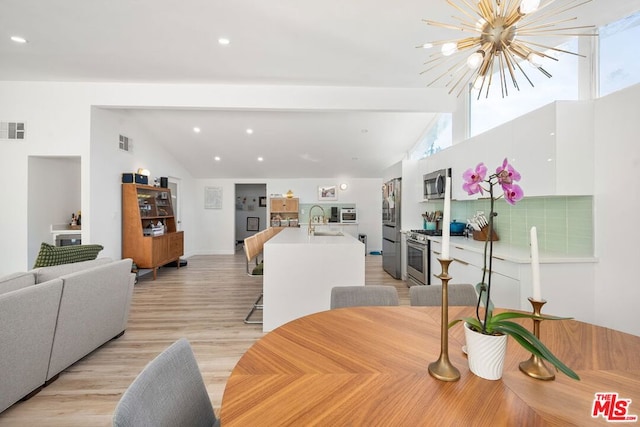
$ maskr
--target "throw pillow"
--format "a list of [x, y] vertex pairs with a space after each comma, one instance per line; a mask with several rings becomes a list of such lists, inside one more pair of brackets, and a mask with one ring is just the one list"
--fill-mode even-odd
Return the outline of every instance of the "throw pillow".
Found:
[[55, 246], [43, 242], [33, 268], [52, 266], [92, 260], [96, 259], [97, 255], [103, 248], [103, 246], [95, 244], [85, 245]]

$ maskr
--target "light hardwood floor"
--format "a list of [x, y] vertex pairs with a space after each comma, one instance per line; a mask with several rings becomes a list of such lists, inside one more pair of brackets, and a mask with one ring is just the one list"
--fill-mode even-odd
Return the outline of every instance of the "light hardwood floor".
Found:
[[[261, 278], [245, 275], [244, 251], [240, 250], [234, 255], [195, 256], [188, 260], [188, 266], [180, 269], [164, 268], [159, 271], [157, 280], [153, 281], [150, 275], [141, 278], [135, 287], [128, 327], [123, 336], [106, 344], [62, 372], [58, 380], [27, 401], [17, 403], [0, 415], [0, 426], [111, 426], [113, 411], [121, 395], [146, 364], [178, 338], [186, 337], [192, 345], [212, 403], [218, 415], [226, 382], [233, 368], [243, 353], [262, 335], [261, 325], [246, 325], [242, 320], [261, 289]], [[394, 279], [382, 270], [382, 256], [366, 256], [366, 283], [393, 285], [399, 290], [400, 304], [408, 304], [408, 289], [405, 282]]]

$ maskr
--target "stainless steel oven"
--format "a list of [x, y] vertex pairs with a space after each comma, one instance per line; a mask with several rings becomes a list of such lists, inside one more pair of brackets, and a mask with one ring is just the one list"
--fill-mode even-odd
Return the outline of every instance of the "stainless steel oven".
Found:
[[419, 285], [430, 285], [430, 242], [425, 235], [411, 232], [407, 235], [407, 282], [408, 286]]

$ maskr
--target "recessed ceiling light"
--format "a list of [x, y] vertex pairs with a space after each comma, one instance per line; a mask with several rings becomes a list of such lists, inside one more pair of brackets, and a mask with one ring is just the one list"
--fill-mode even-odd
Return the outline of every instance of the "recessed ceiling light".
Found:
[[261, 162], [265, 159], [262, 157], [258, 157], [257, 160], [259, 162]]
[[250, 135], [253, 134], [253, 129], [249, 128], [247, 130], [246, 128], [246, 133]]
[[340, 184], [340, 189], [344, 191], [345, 190], [348, 188], [348, 184], [347, 183], [344, 183]]
[[217, 156], [215, 156], [214, 159], [216, 161], [220, 161], [221, 159], [221, 157]]
[[25, 43], [29, 42], [24, 38], [19, 36], [13, 36], [12, 35], [11, 40], [17, 43]]
[[218, 41], [219, 44], [222, 45], [228, 45], [230, 44], [230, 40], [227, 38], [219, 38]]
[[202, 130], [198, 127], [194, 127], [193, 130], [195, 133], [200, 133], [201, 131]]

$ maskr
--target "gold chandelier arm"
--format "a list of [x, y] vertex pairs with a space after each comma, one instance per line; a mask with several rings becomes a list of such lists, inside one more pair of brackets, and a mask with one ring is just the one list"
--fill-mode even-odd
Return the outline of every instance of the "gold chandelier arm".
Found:
[[422, 20], [429, 25], [449, 29], [460, 31], [463, 29], [458, 26], [456, 26], [452, 24], [447, 24], [429, 20]]
[[[568, 54], [585, 58], [586, 56], [578, 53], [566, 50], [537, 43], [529, 41], [520, 40], [520, 42], [524, 45], [531, 45], [539, 47], [545, 49]], [[558, 59], [551, 56], [545, 55], [544, 56], [554, 60], [558, 62]]]
[[431, 85], [442, 78], [443, 77], [451, 73], [451, 71], [461, 64], [464, 61], [462, 60], [461, 60], [456, 63], [454, 63], [451, 67], [446, 70], [434, 80], [430, 83], [427, 85], [429, 86]]
[[471, 72], [471, 73], [464, 83], [464, 84], [460, 86], [460, 89], [456, 95], [456, 97], [459, 97], [464, 90], [470, 85], [471, 81], [476, 75], [476, 73]]
[[506, 77], [504, 68], [505, 68], [502, 52], [501, 51], [498, 55], [499, 65], [499, 69], [500, 81], [502, 93], [502, 98], [509, 95], [508, 94], [508, 90], [506, 86]]
[[452, 87], [448, 93], [448, 94], [452, 94], [452, 93], [455, 89], [466, 76], [471, 72], [473, 71], [469, 69], [469, 68], [464, 65], [462, 66], [467, 69], [464, 71], [466, 72], [462, 73], [462, 74], [455, 84]]
[[[474, 22], [477, 18], [472, 15], [465, 10], [461, 7], [452, 1], [451, 0], [447, 0], [447, 3], [462, 13], [467, 16]], [[473, 7], [472, 7], [464, 0], [463, 1], [463, 3], [467, 5], [470, 9], [475, 11]]]
[[[533, 17], [529, 20], [527, 20], [527, 25], [534, 23], [543, 22], [552, 17], [568, 11], [583, 5], [592, 1], [593, 0], [587, 0], [575, 5], [570, 4], [566, 6], [560, 5], [552, 10], [548, 10], [547, 13], [540, 13], [543, 9], [548, 7], [556, 1], [553, 0], [544, 6], [539, 9], [535, 14], [531, 15]], [[572, 4], [573, 3], [581, 0], [573, 0]]]
[[533, 83], [524, 70], [520, 64], [519, 61], [515, 60], [515, 58], [513, 53], [509, 48], [508, 53], [513, 56], [512, 57], [513, 61], [520, 71], [524, 76], [531, 86], [531, 87], [535, 87]]
[[512, 61], [513, 61], [512, 57], [509, 54], [508, 50], [503, 50], [503, 54], [505, 62], [507, 65], [510, 77], [514, 86], [518, 91], [520, 90], [517, 81], [515, 74], [515, 69]]

